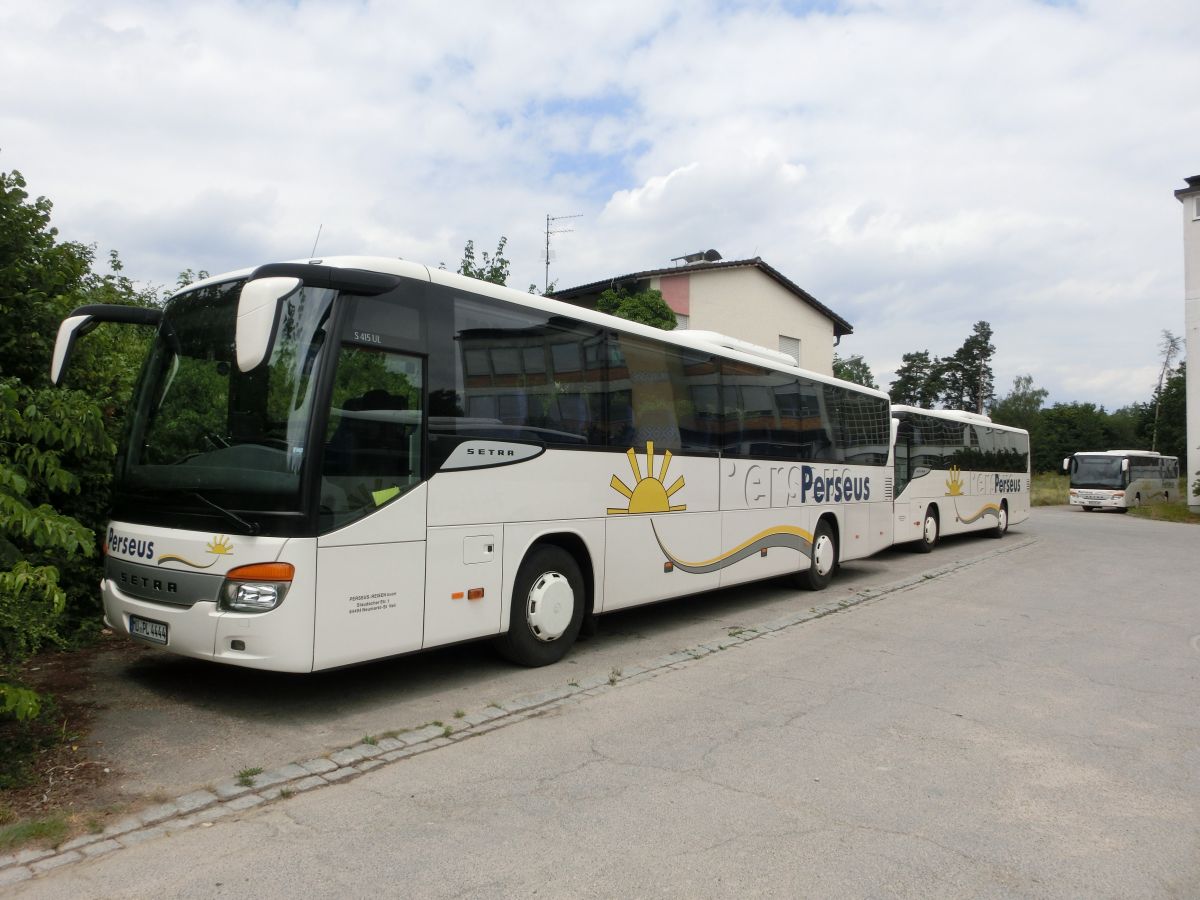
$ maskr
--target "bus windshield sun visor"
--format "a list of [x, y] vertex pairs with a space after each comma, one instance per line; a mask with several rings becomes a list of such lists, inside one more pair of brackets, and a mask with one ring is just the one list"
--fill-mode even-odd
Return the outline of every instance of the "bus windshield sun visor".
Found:
[[157, 327], [162, 319], [162, 309], [129, 306], [114, 304], [92, 304], [80, 307], [61, 323], [57, 335], [51, 363], [51, 383], [56, 385], [60, 383], [76, 339], [88, 333], [102, 322], [110, 322], [145, 325]]
[[284, 277], [299, 278], [308, 286], [325, 288], [363, 296], [373, 296], [385, 293], [396, 287], [402, 281], [399, 276], [351, 268], [344, 268], [306, 263], [274, 263], [258, 267], [250, 277], [250, 281], [268, 277]]
[[399, 277], [382, 273], [304, 263], [280, 263], [259, 266], [242, 288], [238, 306], [235, 343], [238, 369], [242, 372], [250, 372], [269, 358], [282, 302], [305, 286], [354, 294], [372, 296], [392, 290], [400, 281]]

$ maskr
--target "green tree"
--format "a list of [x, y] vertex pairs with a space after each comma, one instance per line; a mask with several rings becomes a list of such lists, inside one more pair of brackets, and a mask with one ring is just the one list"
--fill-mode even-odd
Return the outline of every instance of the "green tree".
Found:
[[872, 371], [861, 355], [850, 356], [844, 359], [835, 353], [833, 358], [832, 369], [835, 377], [871, 388], [877, 388]]
[[477, 261], [474, 240], [468, 240], [464, 248], [463, 255], [457, 273], [499, 285], [506, 285], [510, 266], [510, 262], [504, 255], [507, 242], [507, 236], [500, 236], [494, 254], [489, 255], [487, 251], [482, 251]]
[[1108, 445], [1110, 433], [1107, 420], [1108, 416], [1104, 409], [1093, 404], [1073, 402], [1069, 403], [1057, 403], [1041, 411], [1038, 442], [1032, 445], [1033, 467], [1036, 472], [1061, 471], [1062, 460], [1075, 452], [1110, 449]]
[[70, 307], [72, 296], [83, 283], [90, 270], [92, 251], [84, 245], [58, 241], [56, 228], [49, 226], [52, 203], [42, 196], [30, 202], [25, 180], [19, 171], [0, 172], [0, 376], [13, 376], [28, 384], [46, 383], [46, 371], [59, 323]]
[[672, 330], [677, 327], [677, 319], [674, 312], [664, 300], [660, 290], [648, 290], [635, 293], [630, 293], [622, 288], [610, 288], [601, 294], [597, 302], [597, 309], [602, 312], [665, 330]]
[[72, 459], [97, 454], [107, 457], [112, 450], [101, 413], [86, 395], [76, 392], [29, 388], [13, 378], [0, 379], [0, 711], [21, 719], [33, 718], [38, 712], [38, 697], [15, 682], [16, 667], [45, 644], [63, 642], [59, 623], [67, 604], [67, 594], [59, 580], [62, 562], [95, 554], [95, 537], [92, 531], [72, 518], [57, 511], [50, 503], [58, 496], [79, 491], [81, 481], [66, 464]]
[[926, 408], [932, 408], [942, 391], [942, 371], [940, 361], [932, 358], [927, 350], [903, 354], [901, 366], [896, 369], [896, 377], [889, 389], [890, 398], [894, 403]]
[[[61, 423], [102, 421], [107, 440], [91, 440], [86, 453], [67, 435], [63, 449], [41, 446], [37, 434], [9, 421], [7, 435], [9, 468], [47, 452], [74, 481], [70, 490], [46, 480], [53, 470], [38, 465], [21, 476], [31, 509], [53, 512], [94, 532], [103, 528], [109, 505], [113, 447], [122, 425], [123, 413], [149, 340], [148, 330], [105, 325], [78, 342], [65, 378], [73, 392], [46, 389], [50, 359], [59, 321], [81, 304], [114, 303], [144, 306], [158, 303], [156, 288], [138, 289], [125, 275], [117, 253], [109, 253], [107, 274], [94, 271], [95, 247], [61, 241], [50, 221], [52, 205], [44, 196], [31, 201], [23, 176], [15, 171], [0, 174], [0, 379], [17, 394], [17, 407], [6, 406], [6, 415], [21, 417], [50, 409], [63, 416]], [[81, 622], [98, 631], [100, 562], [82, 552], [46, 552], [30, 564], [55, 567], [57, 587], [67, 596], [60, 628], [69, 635]], [[0, 559], [0, 572], [11, 571], [12, 560]], [[24, 556], [41, 551], [25, 547]]]
[[1139, 432], [1143, 446], [1148, 445], [1166, 455], [1178, 456], [1181, 461], [1181, 471], [1187, 471], [1186, 466], [1188, 451], [1186, 436], [1186, 362], [1182, 362], [1165, 376], [1161, 388], [1156, 388], [1150, 402], [1136, 407], [1141, 419]]
[[993, 333], [989, 322], [979, 320], [961, 347], [952, 356], [942, 360], [942, 391], [939, 398], [945, 408], [960, 409], [982, 413], [994, 402], [994, 374], [990, 363], [996, 350], [991, 341]]
[[1048, 390], [1033, 387], [1032, 375], [1022, 375], [1014, 378], [1013, 386], [1008, 395], [992, 404], [990, 416], [996, 423], [1022, 428], [1033, 434], [1037, 431], [1040, 421], [1040, 413], [1048, 395]]
[[1164, 386], [1172, 370], [1173, 361], [1182, 349], [1182, 339], [1171, 331], [1163, 329], [1159, 349], [1162, 361], [1153, 399], [1154, 411], [1154, 418], [1151, 433], [1151, 450], [1158, 450], [1159, 424]]

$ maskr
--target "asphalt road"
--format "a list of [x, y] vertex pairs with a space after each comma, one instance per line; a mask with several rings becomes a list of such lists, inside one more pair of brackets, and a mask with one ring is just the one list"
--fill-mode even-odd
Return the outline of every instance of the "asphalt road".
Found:
[[[783, 630], [451, 745], [378, 768], [362, 776], [51, 872], [10, 889], [21, 897], [514, 896], [1191, 897], [1200, 892], [1200, 710], [1196, 702], [1200, 661], [1200, 533], [1190, 527], [1049, 508], [999, 542], [976, 539], [948, 542], [928, 557], [894, 553], [854, 568], [832, 589], [850, 591], [929, 569], [944, 573], [829, 616]], [[304, 681], [279, 680], [282, 708], [268, 729], [289, 742], [278, 754], [298, 760], [315, 724], [318, 740], [342, 746], [394, 717], [424, 719], [432, 706], [465, 707], [538, 687], [525, 679], [570, 677], [568, 668], [513, 673], [488, 660], [478, 648], [461, 648], [343, 674], [307, 689]], [[705, 640], [808, 600], [773, 585], [640, 612], [571, 658], [589, 670]], [[174, 696], [230, 732], [229, 719], [259, 728], [254, 705], [217, 702], [239, 681], [227, 675], [202, 695], [161, 673], [175, 665], [154, 658], [124, 676], [168, 706]], [[162, 733], [161, 753], [187, 754], [193, 749], [168, 745], [174, 718], [148, 717]], [[227, 755], [223, 775], [244, 761]]]
[[1004, 545], [1026, 541], [1034, 531], [1023, 524], [1000, 543], [976, 536], [945, 540], [932, 556], [897, 548], [844, 566], [826, 591], [816, 594], [796, 589], [784, 581], [772, 581], [703, 594], [602, 617], [599, 634], [578, 644], [561, 664], [539, 669], [521, 669], [499, 658], [488, 642], [475, 642], [332, 672], [296, 675], [257, 672], [181, 658], [147, 646], [97, 658], [90, 700], [100, 709], [89, 739], [89, 753], [115, 771], [118, 788], [132, 803], [144, 797], [176, 797], [247, 768], [275, 769], [290, 762], [321, 756], [353, 744], [366, 735], [416, 728], [433, 721], [452, 722], [456, 712], [473, 712], [489, 704], [631, 666], [836, 597], [851, 597], [934, 568], [965, 564]]

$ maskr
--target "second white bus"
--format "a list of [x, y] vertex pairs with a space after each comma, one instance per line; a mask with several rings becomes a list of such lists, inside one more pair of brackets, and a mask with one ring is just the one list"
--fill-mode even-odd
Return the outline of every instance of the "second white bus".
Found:
[[928, 410], [898, 405], [891, 407], [895, 423], [895, 542], [900, 543], [915, 542], [916, 550], [931, 551], [941, 536], [974, 531], [987, 531], [1000, 538], [1010, 525], [1027, 520], [1030, 508], [1030, 460], [1028, 431], [994, 423], [984, 415], [952, 410]]

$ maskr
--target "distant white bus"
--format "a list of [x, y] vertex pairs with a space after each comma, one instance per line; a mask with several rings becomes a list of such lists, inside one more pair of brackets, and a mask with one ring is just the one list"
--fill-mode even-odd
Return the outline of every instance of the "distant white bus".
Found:
[[1002, 537], [1009, 525], [1024, 521], [1030, 514], [1029, 436], [1026, 430], [995, 424], [987, 416], [954, 410], [929, 410], [897, 405], [893, 406], [895, 477], [894, 527], [895, 543], [917, 542], [915, 548], [925, 553], [933, 549], [941, 536], [974, 531], [989, 531], [994, 537]]
[[1063, 460], [1063, 470], [1069, 474], [1069, 501], [1071, 506], [1080, 506], [1086, 513], [1096, 509], [1117, 509], [1122, 512], [1144, 504], [1168, 501], [1178, 491], [1179, 463], [1177, 456], [1165, 456], [1153, 451], [1125, 450], [1112, 450], [1099, 452], [1080, 452]]

